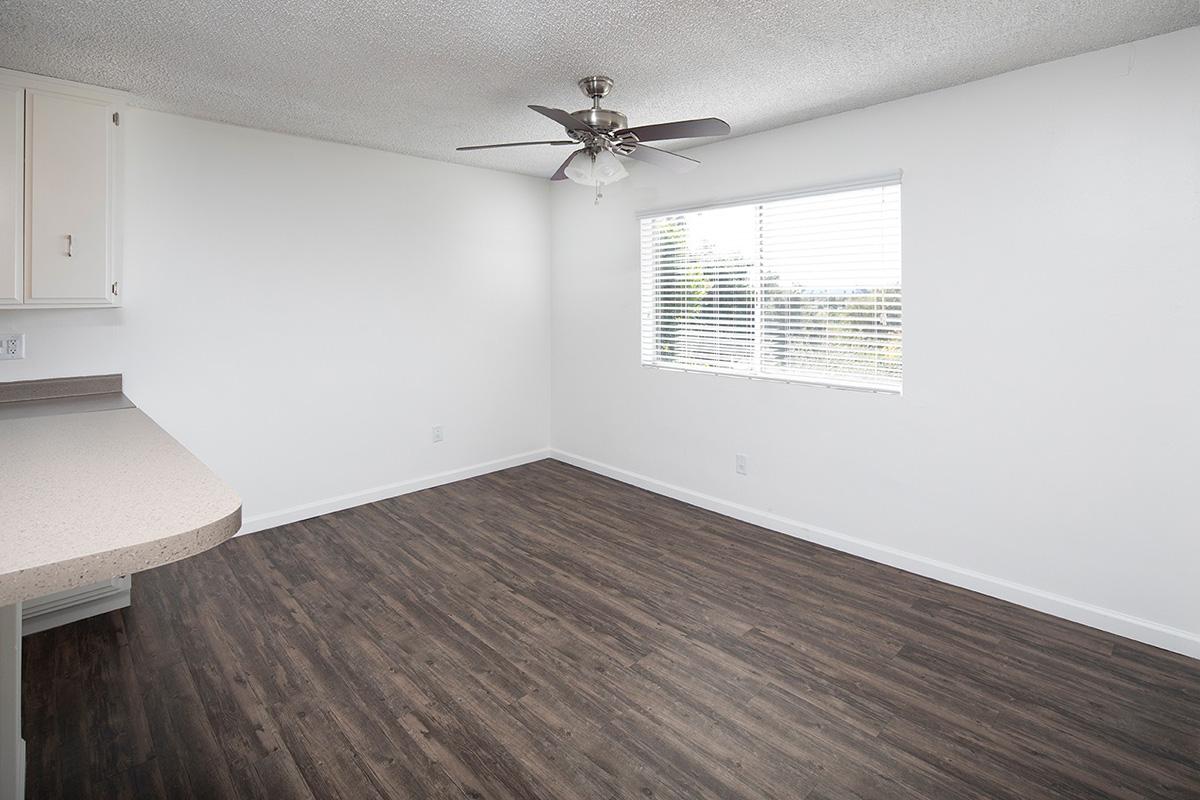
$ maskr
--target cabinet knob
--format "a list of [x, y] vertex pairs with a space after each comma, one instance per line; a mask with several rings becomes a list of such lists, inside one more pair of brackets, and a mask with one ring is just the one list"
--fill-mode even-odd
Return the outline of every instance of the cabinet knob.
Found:
[[70, 234], [66, 234], [66, 257], [73, 257], [73, 236]]

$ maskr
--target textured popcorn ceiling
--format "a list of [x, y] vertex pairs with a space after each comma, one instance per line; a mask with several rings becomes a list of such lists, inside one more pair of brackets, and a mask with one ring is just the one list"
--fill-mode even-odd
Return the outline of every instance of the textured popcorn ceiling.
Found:
[[969, 81], [1019, 67], [1200, 24], [1200, 0], [837, 0], [577, 2], [474, 0], [450, 1], [212, 0], [208, 2], [0, 0], [0, 66], [131, 91], [145, 107], [451, 161], [548, 176], [565, 155], [565, 148], [516, 148], [486, 153], [454, 153], [456, 145], [558, 137], [562, 129], [524, 107], [532, 102], [575, 110], [588, 104], [573, 83], [584, 74], [606, 73], [617, 81], [607, 106], [626, 112], [634, 125], [700, 116], [721, 116], [739, 135]]

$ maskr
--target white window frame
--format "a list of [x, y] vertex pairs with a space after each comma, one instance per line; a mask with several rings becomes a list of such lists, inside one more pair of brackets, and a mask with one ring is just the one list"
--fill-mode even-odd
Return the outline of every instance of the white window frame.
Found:
[[[640, 315], [639, 352], [642, 366], [658, 370], [739, 378], [751, 380], [819, 387], [897, 396], [903, 395], [903, 360], [900, 369], [900, 383], [896, 387], [868, 385], [832, 377], [818, 379], [761, 373], [723, 367], [708, 368], [692, 365], [677, 365], [646, 359], [643, 342], [648, 327], [656, 324], [653, 305], [648, 306], [644, 284], [647, 265], [641, 251], [640, 230], [642, 220], [731, 207], [753, 205], [853, 190], [901, 184], [902, 171], [897, 171], [851, 180], [817, 185], [786, 192], [749, 196], [679, 207], [640, 211], [635, 215], [639, 225], [639, 293]], [[758, 330], [763, 299], [760, 285], [755, 303], [755, 326]], [[761, 348], [762, 336], [756, 335], [756, 348]], [[903, 352], [903, 322], [901, 328], [901, 352]], [[901, 277], [901, 308], [903, 304], [903, 282]]]

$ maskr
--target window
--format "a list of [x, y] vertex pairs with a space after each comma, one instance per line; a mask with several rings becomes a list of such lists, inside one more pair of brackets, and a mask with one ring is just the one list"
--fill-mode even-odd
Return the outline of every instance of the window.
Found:
[[641, 226], [642, 363], [650, 366], [764, 378], [899, 393], [902, 379], [900, 182], [898, 176], [750, 202], [642, 217]]

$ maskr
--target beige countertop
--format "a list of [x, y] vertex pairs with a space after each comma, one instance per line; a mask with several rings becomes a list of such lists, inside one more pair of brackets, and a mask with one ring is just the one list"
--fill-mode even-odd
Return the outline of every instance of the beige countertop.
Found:
[[199, 553], [233, 536], [241, 525], [241, 502], [237, 495], [205, 466], [136, 407], [0, 419], [0, 606], [167, 563]]

